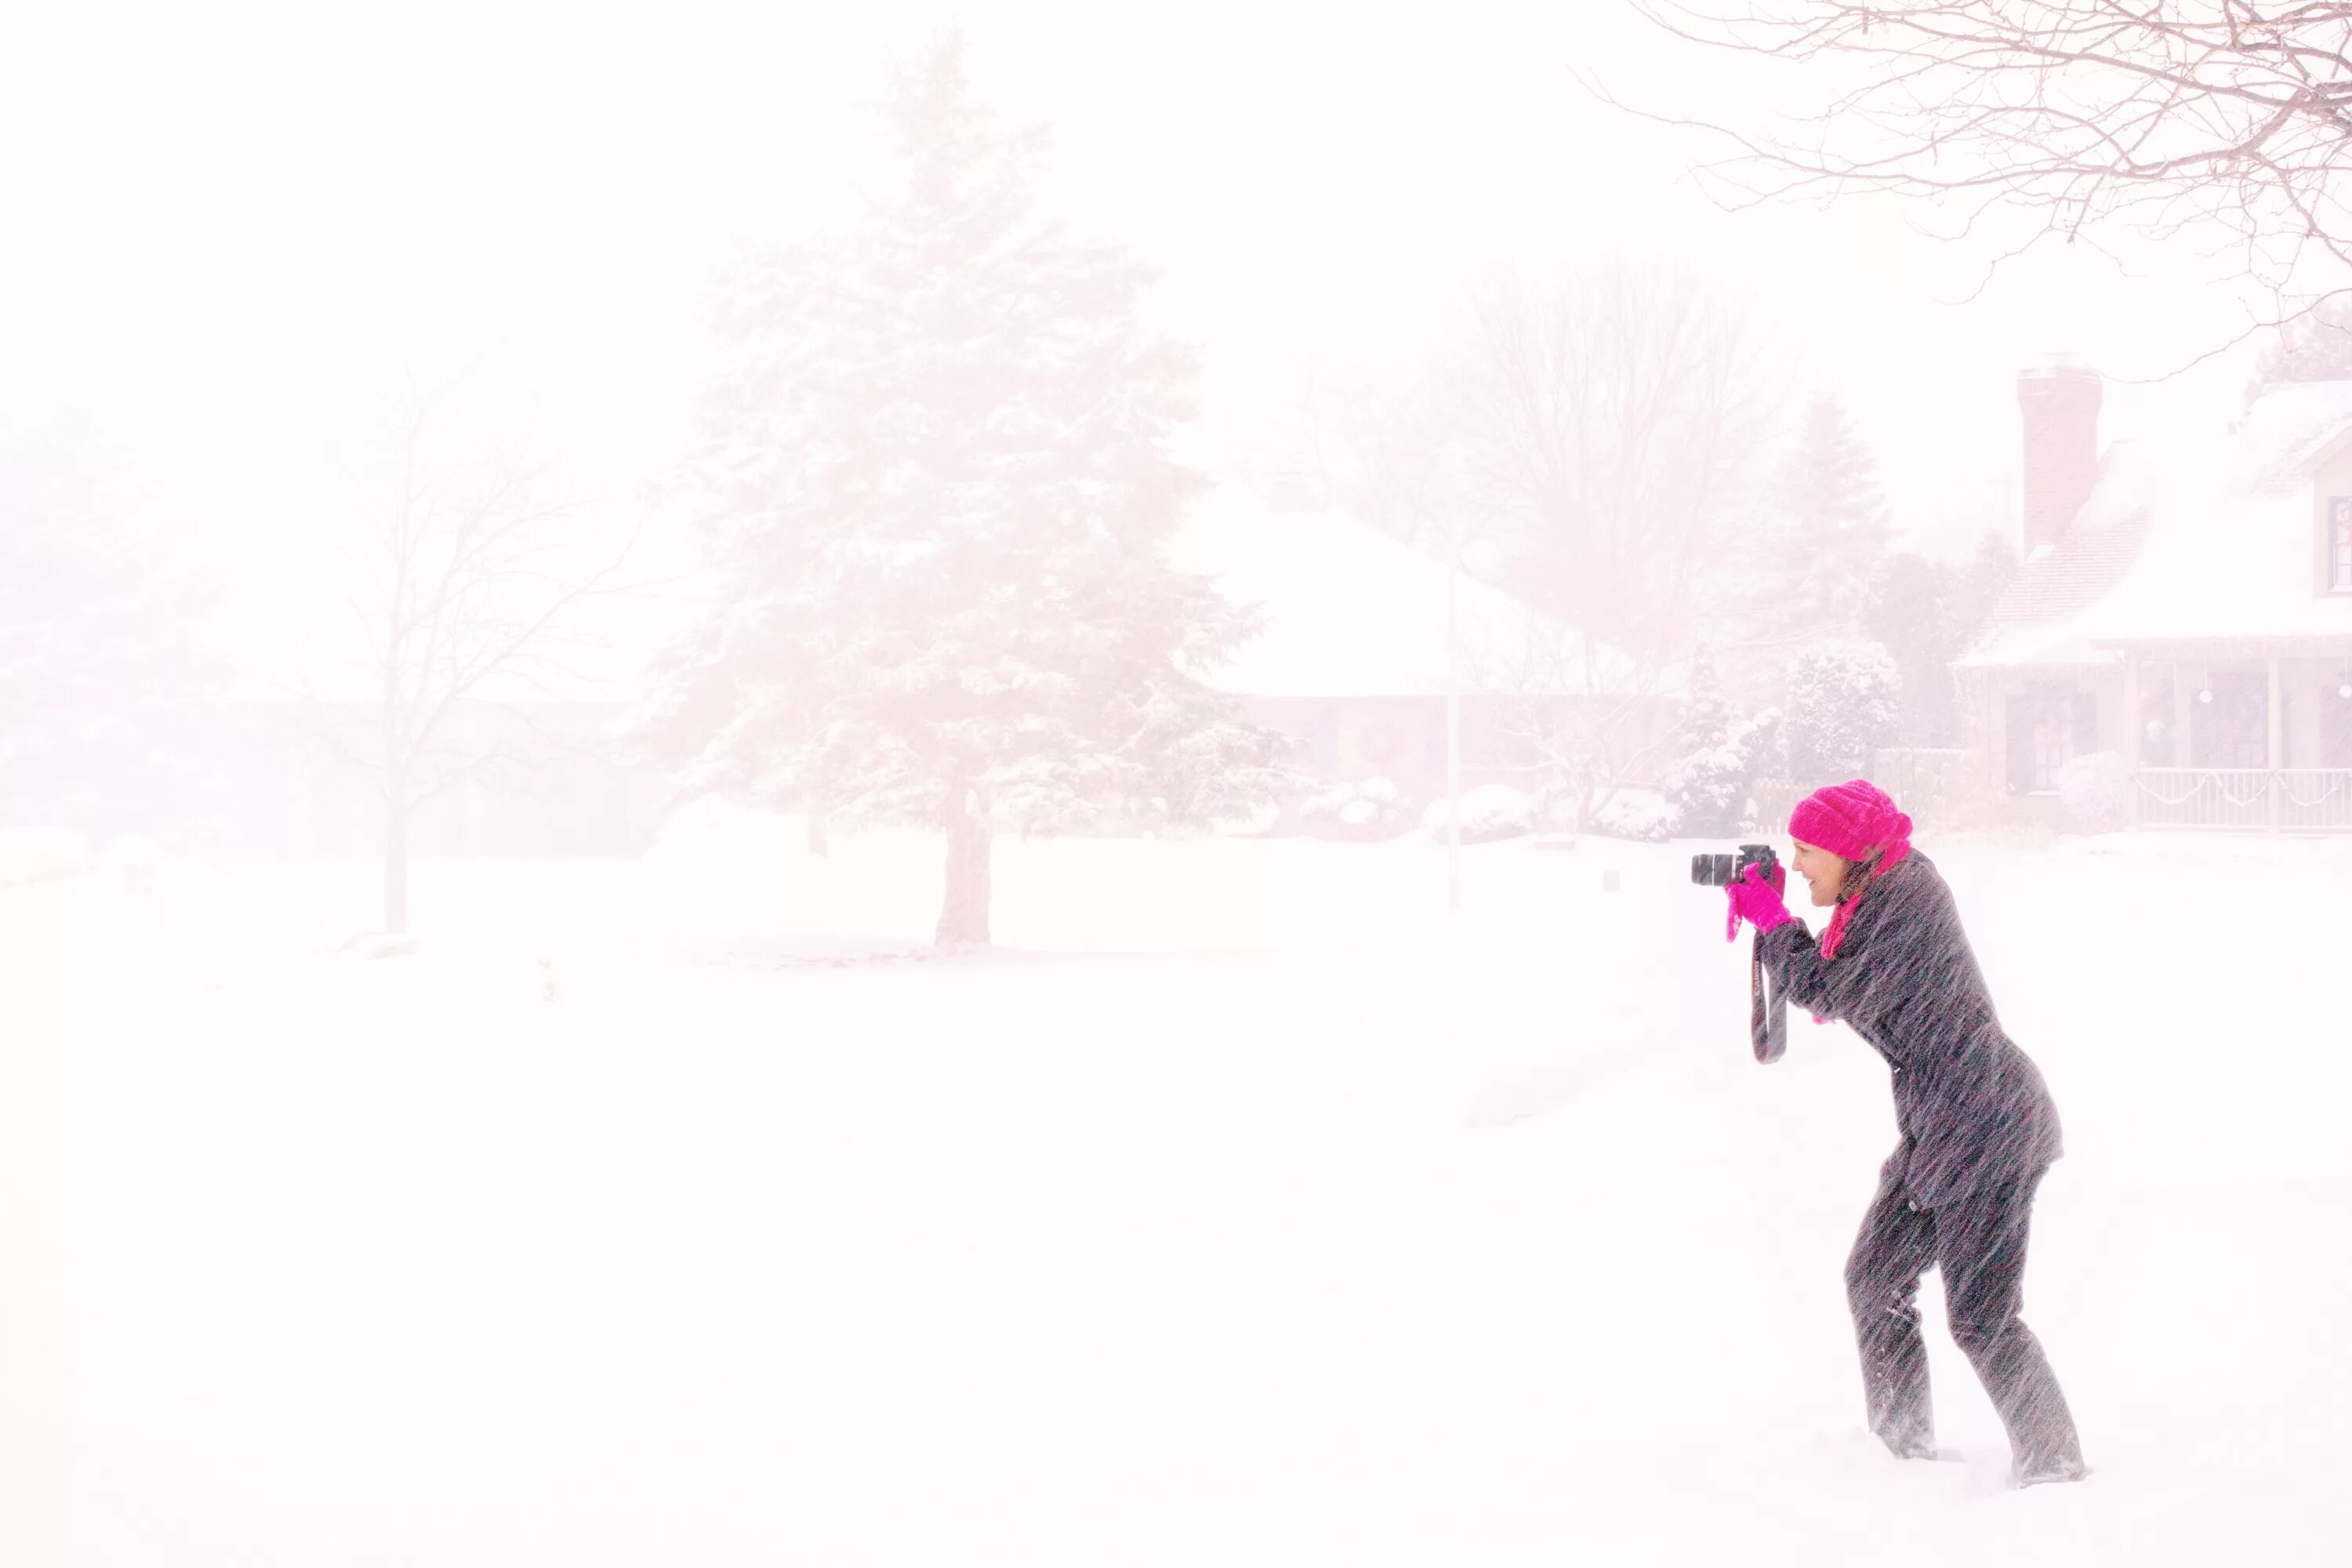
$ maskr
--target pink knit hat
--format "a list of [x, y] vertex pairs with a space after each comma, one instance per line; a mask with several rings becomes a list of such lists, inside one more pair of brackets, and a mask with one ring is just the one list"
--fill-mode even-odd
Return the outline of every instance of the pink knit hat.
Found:
[[1818, 946], [1822, 959], [1834, 958], [1853, 912], [1872, 880], [1908, 857], [1913, 823], [1885, 793], [1863, 779], [1821, 788], [1795, 805], [1789, 823], [1790, 836], [1798, 842], [1817, 847], [1854, 863], [1876, 859], [1864, 886], [1838, 904]]
[[1857, 779], [1817, 790], [1794, 806], [1787, 829], [1794, 840], [1824, 848], [1848, 861], [1868, 861], [1874, 853], [1885, 852], [1882, 867], [1891, 866], [1907, 854], [1913, 822], [1885, 792], [1864, 780]]

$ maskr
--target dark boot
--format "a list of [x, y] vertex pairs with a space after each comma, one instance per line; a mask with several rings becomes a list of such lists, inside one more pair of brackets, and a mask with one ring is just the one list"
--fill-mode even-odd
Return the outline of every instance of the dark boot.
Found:
[[1934, 1257], [1934, 1230], [1930, 1216], [1913, 1207], [1898, 1184], [1883, 1183], [1849, 1255], [1845, 1275], [1848, 1298], [1855, 1326], [1870, 1429], [1899, 1458], [1934, 1458], [1937, 1452], [1927, 1364], [1916, 1301], [1919, 1279]]
[[2012, 1466], [2012, 1484], [2019, 1489], [2042, 1484], [2079, 1481], [2087, 1478], [2092, 1471], [2079, 1458], [2049, 1462], [2032, 1468], [2021, 1466]]
[[2012, 1450], [2014, 1474], [2021, 1485], [2081, 1479], [2086, 1472], [2072, 1413], [2039, 1342], [2019, 1315], [2031, 1203], [2041, 1172], [2021, 1180], [1994, 1184], [1936, 1218], [1936, 1247], [1944, 1278], [1953, 1340], [1969, 1359], [2007, 1429]]

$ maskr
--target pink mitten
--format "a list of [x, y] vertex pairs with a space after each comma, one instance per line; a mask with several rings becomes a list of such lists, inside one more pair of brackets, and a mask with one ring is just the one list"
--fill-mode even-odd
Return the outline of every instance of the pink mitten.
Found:
[[1726, 887], [1730, 905], [1727, 921], [1727, 941], [1737, 937], [1739, 922], [1745, 918], [1761, 935], [1794, 919], [1785, 907], [1781, 895], [1786, 884], [1785, 870], [1776, 863], [1770, 882], [1764, 881], [1758, 868], [1752, 865], [1746, 868], [1743, 879]]

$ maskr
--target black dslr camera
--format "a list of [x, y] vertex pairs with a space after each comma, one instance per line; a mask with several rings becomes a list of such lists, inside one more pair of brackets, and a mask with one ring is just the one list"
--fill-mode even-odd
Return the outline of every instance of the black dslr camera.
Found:
[[1769, 884], [1779, 864], [1773, 847], [1767, 844], [1743, 844], [1736, 853], [1699, 853], [1692, 857], [1691, 881], [1699, 886], [1723, 887], [1743, 879], [1747, 867], [1753, 865], [1759, 867], [1761, 879]]
[[[1786, 1041], [1786, 1005], [1776, 985], [1768, 992], [1761, 957], [1762, 939], [1759, 934], [1750, 951], [1751, 999], [1750, 1026], [1753, 1052], [1759, 1064], [1776, 1062], [1784, 1052]], [[1695, 885], [1723, 888], [1743, 879], [1748, 867], [1758, 867], [1760, 879], [1769, 886], [1780, 864], [1772, 846], [1766, 844], [1744, 844], [1734, 853], [1698, 853], [1692, 857], [1691, 879]]]

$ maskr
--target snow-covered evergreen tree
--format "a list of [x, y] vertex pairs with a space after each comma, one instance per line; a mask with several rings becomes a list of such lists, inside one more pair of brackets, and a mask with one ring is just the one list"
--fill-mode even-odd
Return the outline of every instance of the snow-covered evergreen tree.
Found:
[[1886, 555], [1866, 597], [1861, 624], [1864, 634], [1885, 647], [1898, 665], [1902, 688], [1900, 730], [1904, 743], [1933, 747], [1956, 744], [1958, 733], [1957, 699], [1950, 667], [1982, 624], [2015, 567], [2014, 554], [1998, 534], [1991, 534], [1968, 562], [1940, 562], [1906, 551]]
[[1947, 744], [1953, 733], [1955, 715], [1950, 667], [1969, 630], [1960, 593], [1965, 582], [1965, 569], [1906, 551], [1888, 555], [1868, 594], [1863, 621], [1864, 631], [1886, 648], [1899, 666], [1903, 696], [1900, 729], [1906, 742], [1924, 745]]
[[1036, 203], [1037, 140], [1000, 131], [969, 96], [959, 42], [949, 39], [907, 70], [887, 104], [892, 171], [861, 223], [829, 237], [748, 258], [721, 291], [716, 320], [726, 365], [715, 387], [704, 463], [725, 605], [671, 662], [671, 694], [658, 731], [693, 756], [698, 783], [849, 822], [891, 822], [939, 828], [949, 844], [941, 942], [987, 941], [992, 834], [1077, 829], [1108, 813], [1183, 826], [1242, 813], [1274, 789], [1276, 740], [1199, 679], [1254, 629], [1249, 616], [1166, 563], [1160, 549], [1202, 481], [1169, 452], [1170, 434], [1189, 413], [1190, 356], [1143, 330], [1135, 311], [1142, 274], [1118, 251], [1070, 238]]
[[1790, 777], [1803, 791], [1867, 774], [1874, 750], [1896, 739], [1900, 676], [1895, 660], [1883, 647], [1862, 638], [1820, 643], [1801, 652], [1792, 669], [1786, 715], [1785, 740]]
[[1732, 711], [1713, 658], [1707, 649], [1702, 647], [1692, 656], [1689, 679], [1689, 700], [1684, 721], [1683, 730], [1696, 747], [1702, 748], [1721, 742], [1732, 720]]
[[1668, 768], [1661, 788], [1674, 813], [1673, 830], [1681, 835], [1713, 835], [1738, 831], [1746, 819], [1749, 793], [1776, 735], [1780, 715], [1772, 708], [1743, 720], [1735, 717], [1709, 658], [1703, 653], [1695, 659], [1691, 683], [1691, 706], [1686, 726], [1692, 748]]
[[1820, 395], [1808, 404], [1780, 487], [1780, 524], [1775, 540], [1785, 584], [1776, 613], [1780, 625], [1808, 637], [1850, 633], [1859, 626], [1867, 591], [1888, 548], [1891, 533], [1874, 461], [1841, 405], [1832, 397]]
[[129, 831], [149, 833], [193, 825], [216, 805], [221, 785], [212, 710], [189, 631], [205, 603], [204, 590], [167, 551], [168, 538], [121, 478], [120, 458], [80, 421], [60, 416], [26, 429], [0, 432], [0, 823], [12, 820], [74, 829], [97, 837]]

